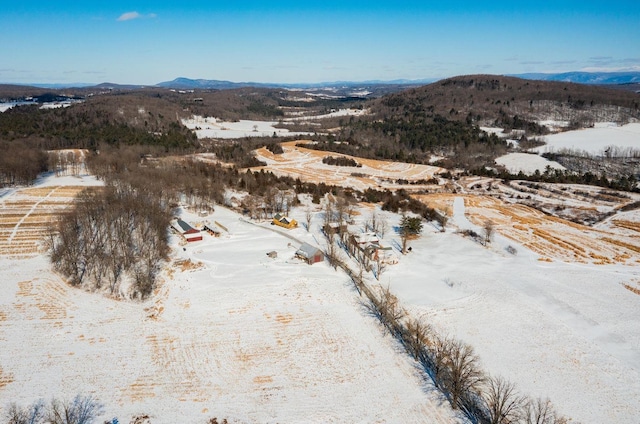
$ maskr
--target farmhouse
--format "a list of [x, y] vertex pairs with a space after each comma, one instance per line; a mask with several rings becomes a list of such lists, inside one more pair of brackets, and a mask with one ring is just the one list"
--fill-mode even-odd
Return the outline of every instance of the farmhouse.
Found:
[[280, 214], [275, 214], [273, 218], [272, 224], [280, 226], [284, 228], [290, 229], [298, 227], [297, 226], [297, 221], [286, 216], [284, 216]]
[[361, 233], [353, 234], [351, 238], [352, 238], [352, 242], [362, 250], [368, 245], [373, 244], [379, 244], [379, 238], [375, 233], [371, 232]]
[[201, 241], [203, 238], [202, 233], [198, 230], [192, 227], [186, 222], [179, 218], [177, 218], [172, 224], [172, 228], [179, 234], [188, 242]]
[[347, 224], [342, 224], [335, 222], [332, 222], [328, 223], [323, 226], [323, 230], [327, 235], [340, 234], [346, 233], [348, 231], [348, 227]]
[[303, 243], [300, 248], [296, 251], [295, 256], [305, 261], [310, 265], [311, 265], [317, 262], [321, 262], [324, 260], [324, 256], [323, 252], [319, 249], [307, 243]]
[[390, 264], [394, 264], [398, 262], [398, 258], [393, 253], [391, 247], [381, 245], [378, 237], [375, 233], [367, 232], [368, 233], [351, 234], [351, 243], [367, 257], [372, 260]]

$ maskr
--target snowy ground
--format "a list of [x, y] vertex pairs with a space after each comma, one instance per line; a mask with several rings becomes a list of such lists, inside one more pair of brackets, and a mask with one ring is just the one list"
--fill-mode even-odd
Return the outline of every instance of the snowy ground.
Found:
[[298, 121], [318, 120], [321, 119], [338, 117], [357, 116], [361, 116], [365, 115], [369, 112], [368, 109], [339, 109], [326, 114], [321, 115], [303, 116], [291, 116], [284, 119], [285, 122]]
[[495, 159], [495, 162], [499, 165], [503, 166], [510, 172], [516, 174], [521, 171], [525, 174], [533, 174], [537, 170], [541, 173], [543, 173], [548, 165], [553, 169], [559, 169], [564, 170], [565, 168], [557, 162], [548, 160], [547, 159], [536, 154], [518, 153], [510, 153]]
[[557, 152], [563, 149], [567, 149], [584, 151], [594, 155], [603, 155], [604, 150], [610, 146], [616, 146], [620, 148], [627, 148], [640, 149], [640, 123], [633, 123], [621, 126], [611, 123], [598, 123], [593, 128], [563, 132], [544, 137], [547, 144], [531, 150], [539, 153], [550, 152]]
[[[292, 259], [298, 244], [273, 230], [268, 223], [258, 226], [241, 221], [237, 214], [218, 207], [213, 215], [203, 218], [184, 212], [183, 217], [193, 223], [216, 220], [228, 229], [219, 239], [205, 235], [205, 240], [183, 247], [175, 237], [172, 263], [153, 298], [142, 304], [117, 301], [71, 288], [51, 272], [45, 256], [35, 254], [28, 257], [0, 256], [3, 279], [0, 288], [0, 414], [10, 400], [25, 405], [38, 399], [69, 398], [81, 393], [94, 395], [105, 404], [104, 420], [116, 416], [124, 423], [137, 414], [149, 414], [153, 423], [204, 423], [211, 417], [230, 418], [232, 422], [378, 422], [451, 423], [460, 421], [429, 383], [422, 381], [413, 364], [373, 318], [367, 314], [347, 277], [322, 263], [309, 266]], [[300, 228], [286, 234], [313, 242], [313, 237]], [[271, 249], [279, 252], [276, 260], [265, 256]], [[51, 185], [34, 189], [51, 191]], [[16, 190], [9, 197], [21, 196]]]
[[[480, 356], [484, 368], [494, 375], [500, 375], [514, 382], [522, 393], [550, 398], [560, 412], [581, 423], [636, 423], [640, 413], [640, 320], [639, 296], [622, 285], [640, 287], [640, 270], [638, 266], [578, 264], [558, 261], [540, 261], [541, 257], [515, 241], [498, 235], [489, 248], [449, 231], [443, 234], [427, 225], [424, 236], [412, 243], [413, 252], [401, 258], [401, 264], [391, 267], [383, 277], [411, 313], [472, 345]], [[463, 229], [469, 228], [481, 233], [481, 228], [466, 219], [463, 198], [455, 198], [451, 226]], [[517, 249], [517, 255], [508, 254], [505, 249], [510, 245]], [[557, 234], [561, 236], [563, 227], [557, 226]]]
[[205, 118], [198, 116], [188, 119], [182, 120], [183, 125], [194, 131], [199, 139], [207, 138], [228, 139], [235, 139], [249, 137], [271, 137], [275, 133], [278, 137], [307, 135], [312, 134], [305, 132], [292, 132], [287, 129], [277, 128], [273, 127], [278, 123], [275, 121], [263, 121], [241, 120], [234, 122], [228, 122], [209, 117]]

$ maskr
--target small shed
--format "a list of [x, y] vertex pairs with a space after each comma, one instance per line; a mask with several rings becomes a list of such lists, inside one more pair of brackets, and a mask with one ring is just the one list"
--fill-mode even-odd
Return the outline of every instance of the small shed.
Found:
[[212, 236], [216, 237], [220, 237], [221, 233], [221, 232], [218, 228], [214, 226], [209, 224], [205, 224], [203, 228], [203, 231], [205, 231], [211, 235]]
[[173, 227], [187, 242], [191, 242], [200, 241], [203, 239], [201, 231], [192, 227], [186, 222], [179, 218], [178, 218], [173, 225]]
[[323, 252], [319, 249], [307, 243], [303, 243], [299, 249], [297, 250], [295, 256], [305, 261], [310, 265], [311, 265], [317, 262], [321, 262], [324, 260], [324, 256]]

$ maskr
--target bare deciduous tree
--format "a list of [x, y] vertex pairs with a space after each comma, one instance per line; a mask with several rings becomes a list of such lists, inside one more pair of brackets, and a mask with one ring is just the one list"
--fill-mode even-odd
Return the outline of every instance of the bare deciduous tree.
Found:
[[401, 306], [396, 296], [390, 291], [390, 286], [381, 287], [381, 291], [379, 296], [376, 296], [371, 300], [373, 304], [372, 307], [373, 311], [378, 315], [381, 321], [388, 329], [392, 334], [397, 335], [401, 333], [401, 320], [407, 314]]
[[39, 400], [28, 407], [21, 407], [15, 403], [11, 403], [8, 407], [4, 415], [4, 419], [7, 424], [39, 424], [44, 420], [45, 414], [45, 405], [43, 400]]
[[47, 414], [47, 420], [52, 424], [89, 424], [93, 422], [96, 417], [102, 413], [102, 406], [97, 400], [90, 396], [82, 396], [78, 395], [71, 402], [65, 402], [54, 399], [52, 401]]
[[526, 404], [526, 398], [517, 393], [514, 384], [500, 377], [490, 377], [488, 381], [487, 387], [484, 393], [485, 406], [488, 414], [489, 424], [511, 424], [520, 422], [524, 414], [524, 408]]
[[414, 359], [419, 360], [422, 362], [425, 360], [425, 348], [431, 341], [433, 330], [431, 326], [423, 323], [419, 320], [414, 318], [410, 320], [406, 325], [406, 334], [404, 339]]
[[305, 217], [306, 229], [308, 233], [310, 230], [311, 221], [313, 216], [313, 213], [311, 209], [309, 208], [307, 208], [305, 212]]
[[484, 244], [485, 246], [491, 243], [493, 236], [495, 232], [495, 227], [494, 223], [490, 220], [486, 220], [483, 227], [484, 237]]
[[461, 398], [472, 390], [478, 388], [484, 380], [484, 375], [480, 370], [478, 364], [478, 359], [471, 346], [460, 341], [456, 340], [451, 342], [448, 351], [448, 357], [444, 359], [447, 369], [447, 374], [443, 382], [446, 389], [450, 393], [452, 406], [458, 407]]
[[564, 417], [558, 416], [549, 399], [536, 398], [538, 399], [529, 399], [524, 408], [524, 416], [522, 420], [523, 424], [565, 424], [569, 421]]

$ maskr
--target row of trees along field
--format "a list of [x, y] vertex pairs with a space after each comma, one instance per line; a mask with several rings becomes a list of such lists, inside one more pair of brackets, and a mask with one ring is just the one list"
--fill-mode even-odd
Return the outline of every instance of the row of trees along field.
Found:
[[[334, 268], [340, 267], [350, 275], [359, 293], [366, 296], [371, 313], [376, 316], [389, 332], [418, 363], [425, 374], [447, 398], [454, 409], [459, 409], [471, 422], [479, 424], [566, 424], [570, 421], [558, 413], [549, 399], [533, 398], [519, 393], [515, 385], [501, 377], [488, 375], [481, 367], [479, 359], [471, 346], [457, 339], [438, 332], [428, 323], [410, 316], [390, 290], [389, 286], [369, 286], [363, 277], [364, 272], [373, 271], [377, 280], [387, 267], [380, 256], [374, 257], [356, 246], [350, 234], [342, 229], [353, 212], [347, 198], [329, 195], [325, 198], [323, 208], [323, 227], [327, 242], [326, 256]], [[422, 229], [422, 217], [403, 214], [398, 226], [402, 244], [402, 252], [406, 253], [408, 239], [419, 235]], [[365, 231], [372, 231], [384, 237], [384, 233], [389, 230], [388, 223], [374, 211], [365, 222]], [[484, 229], [484, 244], [489, 243], [493, 232], [493, 223], [487, 222]], [[398, 203], [398, 209], [406, 211], [411, 209], [408, 202], [401, 198], [387, 203]], [[352, 270], [345, 259], [345, 254], [358, 264], [358, 273]], [[311, 215], [309, 211], [306, 216], [306, 228], [310, 227]], [[429, 212], [424, 210], [422, 216], [430, 216]], [[447, 220], [440, 222], [443, 230]]]
[[[455, 338], [437, 331], [428, 323], [410, 316], [390, 290], [389, 286], [368, 286], [362, 276], [363, 268], [366, 264], [359, 255], [354, 256], [360, 266], [360, 273], [353, 272], [339, 256], [334, 254], [334, 266], [340, 266], [350, 275], [359, 293], [364, 294], [369, 301], [368, 307], [373, 315], [377, 317], [393, 337], [397, 339], [405, 349], [417, 362], [425, 374], [445, 396], [453, 408], [461, 411], [471, 422], [479, 424], [566, 424], [571, 421], [558, 413], [550, 400], [546, 398], [533, 398], [519, 392], [514, 384], [499, 376], [488, 375], [481, 367], [480, 361], [471, 346]], [[409, 222], [409, 218], [402, 218], [401, 227], [407, 227], [407, 232], [416, 222]], [[378, 274], [385, 268], [378, 268]], [[331, 244], [332, 237], [328, 236]]]

